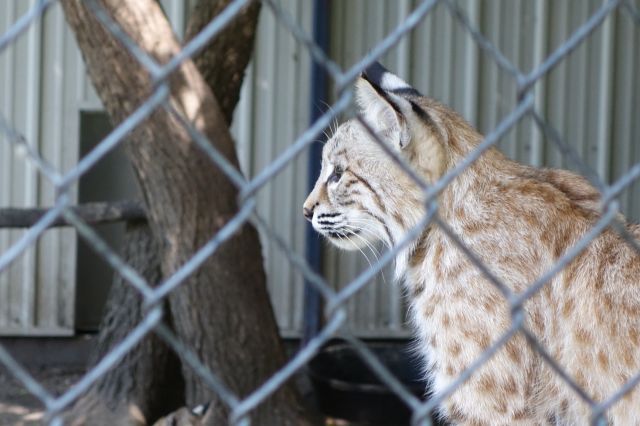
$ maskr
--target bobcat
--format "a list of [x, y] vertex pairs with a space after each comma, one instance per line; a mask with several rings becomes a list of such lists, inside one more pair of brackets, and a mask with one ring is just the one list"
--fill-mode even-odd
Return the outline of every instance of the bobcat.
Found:
[[[562, 170], [532, 168], [512, 161], [492, 147], [448, 184], [437, 197], [438, 216], [486, 266], [488, 270], [518, 295], [545, 272], [593, 226], [600, 216], [600, 194], [581, 176]], [[611, 229], [606, 229], [560, 272], [555, 275], [524, 304], [524, 324], [567, 375], [596, 403], [607, 400], [640, 370], [640, 256]], [[396, 257], [396, 275], [406, 285], [412, 320], [417, 330], [418, 345], [437, 396], [511, 326], [511, 305], [438, 225], [430, 225]], [[357, 249], [380, 240], [394, 246], [426, 215], [424, 194], [420, 187], [392, 160], [356, 118], [341, 124], [323, 148], [321, 173], [302, 210], [315, 229], [341, 249]], [[439, 406], [441, 416], [454, 424], [485, 425], [588, 424], [592, 412], [586, 402], [559, 377], [518, 331]], [[460, 163], [481, 141], [483, 137], [455, 112], [422, 94], [376, 63], [359, 77], [355, 90], [361, 116], [382, 140], [409, 163], [428, 185]], [[634, 388], [606, 411], [607, 422], [616, 425], [640, 424], [640, 391]], [[640, 235], [638, 226], [625, 225], [637, 239]]]

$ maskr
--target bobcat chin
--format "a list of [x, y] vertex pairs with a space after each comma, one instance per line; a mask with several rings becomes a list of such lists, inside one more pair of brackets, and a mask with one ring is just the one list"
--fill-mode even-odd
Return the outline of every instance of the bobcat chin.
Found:
[[[581, 176], [562, 170], [533, 168], [510, 160], [492, 147], [450, 182], [437, 196], [438, 216], [502, 283], [515, 293], [521, 293], [546, 272], [591, 229], [600, 216], [600, 194]], [[606, 229], [523, 305], [524, 324], [550, 356], [595, 403], [607, 400], [640, 370], [640, 256], [611, 229]], [[406, 287], [419, 347], [438, 396], [490, 346], [508, 332], [512, 324], [510, 304], [438, 225], [429, 225], [396, 258], [396, 276]], [[393, 247], [426, 215], [424, 193], [355, 118], [340, 125], [323, 149], [321, 173], [302, 210], [315, 229], [341, 249], [356, 249], [380, 241]], [[439, 414], [454, 424], [487, 425], [588, 424], [591, 412], [588, 405], [559, 377], [518, 331], [442, 403]], [[483, 137], [455, 112], [422, 94], [376, 63], [357, 80], [356, 94], [361, 116], [381, 140], [398, 153], [430, 185], [462, 161], [481, 141]], [[640, 424], [640, 392], [636, 387], [605, 412], [609, 423], [615, 425]], [[640, 226], [624, 225], [638, 239]]]

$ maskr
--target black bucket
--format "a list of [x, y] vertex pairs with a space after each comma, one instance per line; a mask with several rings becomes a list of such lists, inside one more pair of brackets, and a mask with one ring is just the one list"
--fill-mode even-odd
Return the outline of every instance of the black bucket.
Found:
[[[356, 423], [375, 425], [409, 425], [412, 413], [409, 407], [384, 384], [378, 378], [350, 345], [338, 341], [326, 346], [309, 364], [309, 373], [314, 389], [319, 409], [326, 416], [345, 420]], [[395, 343], [374, 343], [367, 346], [376, 356], [403, 384], [407, 389], [420, 399], [424, 399], [428, 391], [428, 385], [420, 371], [418, 358], [410, 355], [404, 347]]]

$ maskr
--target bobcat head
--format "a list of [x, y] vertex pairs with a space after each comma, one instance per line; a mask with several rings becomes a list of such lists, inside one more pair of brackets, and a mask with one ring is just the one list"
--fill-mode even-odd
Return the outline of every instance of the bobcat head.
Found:
[[[314, 188], [304, 203], [303, 213], [317, 231], [339, 247], [346, 249], [362, 248], [370, 243], [381, 241], [390, 246], [396, 244], [406, 232], [418, 223], [425, 213], [424, 196], [418, 185], [383, 149], [368, 130], [355, 118], [340, 125], [324, 147], [322, 155], [322, 170]], [[408, 162], [426, 183], [433, 183], [443, 174], [451, 160], [448, 151], [449, 133], [447, 124], [453, 119], [463, 121], [452, 111], [423, 96], [414, 88], [376, 63], [366, 70], [358, 80], [355, 90], [360, 115], [381, 141], [390, 147]]]

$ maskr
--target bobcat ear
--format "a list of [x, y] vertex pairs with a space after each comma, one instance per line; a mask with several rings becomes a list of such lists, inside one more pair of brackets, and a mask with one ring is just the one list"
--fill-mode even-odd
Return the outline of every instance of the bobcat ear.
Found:
[[377, 62], [364, 71], [356, 84], [356, 99], [363, 117], [368, 124], [378, 133], [383, 133], [393, 141], [394, 145], [400, 149], [406, 148], [410, 141], [410, 134], [407, 122], [407, 117], [411, 110], [411, 103], [399, 95], [406, 92], [417, 92], [401, 79], [388, 71]]

